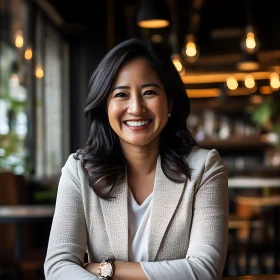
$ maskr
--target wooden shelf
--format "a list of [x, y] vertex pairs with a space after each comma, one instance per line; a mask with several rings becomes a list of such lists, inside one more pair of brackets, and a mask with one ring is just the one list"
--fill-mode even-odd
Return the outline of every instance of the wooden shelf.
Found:
[[265, 180], [273, 178], [279, 178], [280, 181], [279, 173], [280, 175], [280, 166], [278, 167], [273, 167], [261, 165], [260, 166], [248, 169], [248, 168], [240, 170], [241, 169], [234, 169], [230, 168], [228, 169], [229, 173], [229, 177], [234, 178], [262, 178]]
[[216, 112], [233, 113], [239, 112], [242, 111], [249, 106], [253, 106], [249, 103], [249, 100], [247, 96], [245, 97], [241, 96], [243, 97], [237, 97], [227, 102], [223, 102], [223, 101], [217, 98], [208, 99], [200, 100], [202, 99], [194, 100], [193, 99], [189, 102], [191, 102], [191, 112], [194, 113], [200, 113], [206, 110], [204, 109], [206, 108], [211, 110], [215, 110]]
[[[251, 103], [249, 97], [252, 95], [249, 95], [245, 96], [239, 96], [231, 97], [230, 95], [226, 101], [216, 97], [214, 98], [203, 98], [191, 99], [190, 102], [191, 109], [191, 113], [199, 113], [199, 114], [205, 111], [206, 109], [213, 110], [218, 113], [232, 113], [237, 114], [235, 113], [245, 112], [247, 108], [254, 107], [257, 105]], [[262, 95], [264, 99], [268, 98], [272, 95]]]
[[214, 149], [212, 148], [219, 149], [237, 149], [258, 148], [263, 148], [268, 147], [268, 144], [264, 143], [257, 137], [232, 137], [230, 138], [225, 140], [217, 139], [206, 139], [197, 143], [203, 148], [207, 148]]

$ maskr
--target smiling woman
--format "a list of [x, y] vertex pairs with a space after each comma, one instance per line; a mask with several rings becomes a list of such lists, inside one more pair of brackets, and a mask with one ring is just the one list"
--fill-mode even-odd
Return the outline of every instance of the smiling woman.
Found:
[[157, 75], [147, 60], [142, 58], [137, 58], [126, 63], [120, 70], [117, 76], [111, 93], [108, 98], [108, 114], [109, 122], [114, 132], [118, 135], [123, 149], [129, 149], [133, 146], [145, 146], [146, 149], [157, 150], [159, 146], [159, 134], [165, 126], [168, 120], [168, 110], [171, 111], [171, 105], [169, 110], [167, 97], [163, 86]]
[[[70, 156], [62, 170], [57, 196], [56, 208], [53, 221], [45, 264], [46, 280], [55, 279], [152, 279], [219, 279], [222, 274], [227, 248], [228, 202], [227, 170], [217, 150], [208, 150], [198, 147], [186, 125], [190, 110], [189, 100], [183, 83], [171, 60], [147, 42], [136, 39], [130, 39], [116, 46], [102, 60], [90, 79], [89, 92], [84, 111], [89, 123], [89, 137], [84, 147]], [[89, 263], [84, 264], [85, 253], [87, 251]]]

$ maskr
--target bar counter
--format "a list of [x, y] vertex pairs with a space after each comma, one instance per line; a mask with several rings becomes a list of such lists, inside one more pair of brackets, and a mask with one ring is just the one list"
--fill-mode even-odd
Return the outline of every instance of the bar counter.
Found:
[[280, 177], [271, 177], [267, 178], [263, 177], [245, 176], [247, 177], [229, 177], [228, 182], [229, 189], [230, 188], [261, 188], [265, 187], [276, 188], [280, 188]]

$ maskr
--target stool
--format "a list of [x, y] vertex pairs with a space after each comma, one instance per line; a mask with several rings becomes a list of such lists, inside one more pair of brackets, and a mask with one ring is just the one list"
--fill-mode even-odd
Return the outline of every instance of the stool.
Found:
[[[278, 261], [280, 252], [279, 251], [280, 248], [279, 243], [279, 219], [280, 199], [280, 195], [264, 196], [250, 196], [240, 195], [235, 198], [237, 208], [237, 212], [239, 206], [245, 206], [249, 208], [252, 216], [258, 216], [262, 221], [264, 225], [262, 229], [261, 235], [262, 239], [260, 242], [252, 242], [248, 244], [248, 250], [256, 252], [260, 258], [264, 256], [264, 253], [272, 253], [273, 257], [274, 264], [273, 269], [273, 273], [280, 273], [279, 268]], [[251, 237], [248, 239], [252, 241]], [[262, 263], [262, 270], [264, 266]]]

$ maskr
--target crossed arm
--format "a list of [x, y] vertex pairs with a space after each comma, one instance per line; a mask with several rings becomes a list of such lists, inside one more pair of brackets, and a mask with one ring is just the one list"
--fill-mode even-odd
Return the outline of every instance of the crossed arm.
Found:
[[[120, 261], [116, 260], [114, 264], [115, 266], [114, 275], [112, 279], [115, 280], [146, 280], [148, 279], [141, 266], [140, 263], [136, 263], [130, 262]], [[98, 271], [98, 263], [89, 263], [84, 266], [85, 269], [91, 273], [96, 276], [98, 276], [97, 269]]]
[[[189, 246], [186, 258], [173, 260], [135, 263], [117, 260], [115, 262], [115, 271], [114, 280], [133, 280], [184, 279], [217, 279], [221, 272], [223, 260], [225, 256], [224, 248], [226, 243], [225, 233], [227, 230], [226, 219], [227, 203], [227, 178], [224, 173], [225, 169], [216, 168], [218, 171], [214, 174], [210, 167], [215, 165], [215, 161], [209, 160], [208, 166], [205, 170], [200, 187], [196, 194], [195, 200], [191, 234]], [[91, 263], [83, 267], [84, 263], [83, 259], [88, 238], [83, 206], [80, 196], [79, 182], [76, 183], [76, 176], [69, 181], [69, 174], [66, 174], [67, 180], [63, 179], [58, 189], [57, 205], [53, 222], [45, 265], [45, 272], [46, 280], [75, 279], [92, 280], [97, 279], [97, 269], [98, 263]], [[212, 236], [209, 244], [209, 234], [217, 236], [213, 240]], [[217, 216], [221, 216], [216, 220]]]

